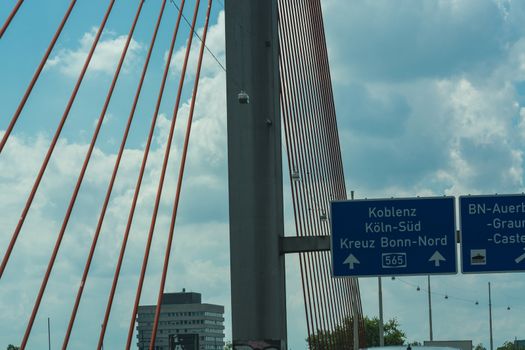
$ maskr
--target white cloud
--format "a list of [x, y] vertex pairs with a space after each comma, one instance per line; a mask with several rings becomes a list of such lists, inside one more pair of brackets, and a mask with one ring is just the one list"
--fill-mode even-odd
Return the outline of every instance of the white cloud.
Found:
[[[46, 68], [51, 69], [56, 69], [61, 73], [70, 77], [76, 77], [80, 73], [96, 35], [98, 28], [94, 27], [88, 32], [84, 33], [82, 37], [79, 41], [79, 47], [75, 49], [62, 49], [54, 56], [46, 62]], [[89, 66], [90, 71], [113, 75], [119, 61], [127, 39], [127, 35], [120, 35], [118, 36], [114, 33], [110, 32], [101, 37]], [[140, 53], [143, 48], [142, 44], [132, 39], [129, 46], [124, 66], [125, 70], [133, 66], [136, 62]]]
[[522, 140], [524, 140], [525, 142], [525, 108], [521, 107], [523, 108], [520, 108], [520, 112], [519, 115], [520, 117], [518, 126]]
[[514, 23], [505, 21], [505, 15], [494, 1], [417, 1], [407, 0], [394, 2], [388, 1], [342, 1], [332, 0], [322, 2], [324, 16], [330, 19], [325, 21], [332, 68], [336, 74], [332, 75], [336, 82], [343, 83], [358, 80], [401, 80], [425, 77], [442, 77], [473, 67], [484, 69], [502, 56], [505, 50], [504, 40], [516, 34], [508, 28]]
[[[401, 83], [393, 82], [370, 83], [364, 84], [367, 94], [363, 95], [359, 90], [336, 84], [335, 89], [337, 95], [350, 94], [335, 100], [338, 104], [339, 124], [343, 147], [343, 154], [350, 178], [363, 195], [384, 197], [383, 191], [387, 188], [397, 187], [400, 193], [413, 193], [458, 194], [465, 190], [469, 193], [496, 192], [500, 193], [521, 191], [523, 184], [519, 169], [522, 165], [523, 132], [517, 93], [511, 73], [518, 65], [511, 54], [489, 74], [480, 76], [468, 71], [458, 76], [453, 75], [445, 79], [417, 79]], [[384, 96], [382, 101], [370, 96]], [[384, 101], [402, 101], [402, 103], [385, 103]], [[397, 195], [389, 191], [387, 195]]]
[[513, 96], [508, 89], [503, 89], [484, 91], [473, 86], [472, 83], [465, 79], [460, 79], [456, 81], [442, 81], [438, 83], [438, 89], [440, 93], [444, 95], [443, 100], [448, 103], [450, 110], [449, 118], [454, 124], [455, 135], [472, 139], [479, 143], [486, 143], [497, 138], [503, 138], [508, 132], [508, 122], [511, 116], [503, 113], [505, 113], [504, 104], [506, 99]]

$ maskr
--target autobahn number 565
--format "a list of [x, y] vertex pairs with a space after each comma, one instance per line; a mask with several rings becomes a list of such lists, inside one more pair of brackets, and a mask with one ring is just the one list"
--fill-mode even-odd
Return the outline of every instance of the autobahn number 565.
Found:
[[385, 268], [403, 268], [407, 266], [407, 264], [406, 253], [383, 253], [382, 256], [382, 267]]

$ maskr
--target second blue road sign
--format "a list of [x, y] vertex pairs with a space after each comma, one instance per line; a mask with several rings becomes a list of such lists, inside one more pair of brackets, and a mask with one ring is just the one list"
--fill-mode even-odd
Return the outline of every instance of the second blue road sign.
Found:
[[433, 274], [457, 274], [454, 197], [435, 197], [433, 198], [420, 198], [340, 201], [332, 202], [331, 211], [332, 235], [332, 264], [334, 277], [355, 276], [354, 277]]
[[525, 195], [497, 195], [493, 196], [460, 196], [461, 229], [462, 273], [497, 272], [525, 271]]

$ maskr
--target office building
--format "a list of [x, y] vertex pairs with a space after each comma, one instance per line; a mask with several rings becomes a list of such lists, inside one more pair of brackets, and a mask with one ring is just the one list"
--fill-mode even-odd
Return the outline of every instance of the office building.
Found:
[[[202, 303], [200, 293], [182, 291], [178, 293], [164, 293], [162, 300], [161, 309], [154, 350], [173, 350], [185, 348], [185, 350], [221, 350], [224, 348], [224, 306]], [[138, 307], [137, 324], [137, 345], [139, 350], [149, 349], [156, 307], [155, 305], [144, 305]], [[197, 349], [192, 345], [178, 346], [182, 344], [187, 344], [190, 340], [199, 345]]]

